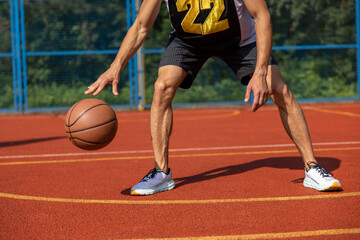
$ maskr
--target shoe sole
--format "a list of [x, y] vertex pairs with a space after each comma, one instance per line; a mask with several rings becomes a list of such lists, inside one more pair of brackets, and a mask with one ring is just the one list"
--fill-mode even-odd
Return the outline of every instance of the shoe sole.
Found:
[[157, 193], [166, 191], [171, 190], [175, 187], [175, 184], [173, 180], [172, 179], [159, 185], [153, 188], [147, 189], [143, 189], [131, 190], [131, 195], [134, 196], [138, 196], [151, 195]]
[[316, 190], [324, 192], [329, 191], [338, 191], [342, 190], [341, 184], [337, 181], [334, 181], [330, 186], [324, 187], [320, 187], [318, 183], [317, 183], [313, 180], [310, 178], [305, 178], [303, 182], [303, 185], [306, 187], [316, 189]]

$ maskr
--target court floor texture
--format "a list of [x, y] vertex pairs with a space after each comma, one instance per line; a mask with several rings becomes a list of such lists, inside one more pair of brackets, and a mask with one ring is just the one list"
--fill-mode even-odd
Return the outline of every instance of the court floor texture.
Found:
[[66, 137], [64, 126], [65, 113], [51, 114], [0, 115], [0, 239], [200, 239], [343, 239], [360, 239], [360, 102], [346, 103], [316, 104], [302, 104], [309, 128], [315, 154], [318, 162], [343, 184], [343, 191], [333, 192], [321, 192], [303, 187], [304, 165], [298, 151], [284, 130], [277, 108], [270, 104], [264, 106], [255, 113], [251, 112], [250, 106], [239, 106], [193, 109], [174, 109], [174, 126], [170, 142], [169, 163], [176, 186], [173, 190], [149, 196], [130, 196], [130, 189], [154, 166], [149, 125], [150, 121], [149, 111], [117, 111], [119, 125], [116, 137], [107, 147], [96, 151], [87, 151], [76, 148]]

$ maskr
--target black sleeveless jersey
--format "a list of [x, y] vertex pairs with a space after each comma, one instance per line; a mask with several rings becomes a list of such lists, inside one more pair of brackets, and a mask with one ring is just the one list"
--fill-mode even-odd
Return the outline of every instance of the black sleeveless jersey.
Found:
[[254, 23], [242, 0], [165, 0], [169, 13], [174, 34], [185, 42], [193, 46], [212, 47], [219, 49], [235, 44], [240, 44], [246, 42], [250, 43], [255, 41], [255, 34]]

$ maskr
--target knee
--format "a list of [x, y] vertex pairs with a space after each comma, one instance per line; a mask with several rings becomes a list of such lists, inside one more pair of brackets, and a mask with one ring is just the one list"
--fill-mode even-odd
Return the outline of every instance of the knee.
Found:
[[269, 93], [274, 103], [278, 105], [287, 104], [292, 102], [293, 100], [293, 96], [290, 90], [286, 84], [284, 83], [277, 86], [275, 86], [269, 90]]
[[291, 92], [287, 85], [284, 82], [282, 85], [276, 86], [269, 90], [270, 94], [276, 97], [280, 97], [285, 99], [291, 97]]
[[174, 86], [171, 84], [169, 83], [172, 81], [169, 81], [166, 79], [161, 78], [163, 79], [157, 78], [159, 79], [155, 82], [154, 89], [154, 101], [165, 102], [171, 102], [175, 94], [176, 90], [176, 86]]

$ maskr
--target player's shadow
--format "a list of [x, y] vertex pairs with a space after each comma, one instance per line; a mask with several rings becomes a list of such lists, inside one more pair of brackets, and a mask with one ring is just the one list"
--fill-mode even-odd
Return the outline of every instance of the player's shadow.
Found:
[[[295, 170], [304, 170], [304, 165], [302, 159], [299, 157], [277, 157], [275, 158], [269, 158], [261, 159], [241, 164], [233, 165], [228, 166], [215, 169], [190, 176], [178, 178], [174, 178], [175, 183], [177, 188], [184, 186], [184, 185], [196, 183], [218, 178], [230, 176], [247, 172], [265, 167], [272, 168]], [[318, 163], [326, 169], [330, 173], [335, 170], [339, 168], [341, 162], [339, 159], [327, 157], [317, 157]], [[304, 178], [300, 178], [292, 180], [293, 183], [296, 184], [302, 183]], [[130, 195], [130, 187], [120, 192], [124, 195]]]
[[[207, 180], [239, 174], [265, 167], [272, 168], [284, 169], [295, 170], [304, 170], [304, 165], [302, 159], [299, 157], [278, 157], [274, 158], [269, 158], [257, 160], [251, 162], [235, 165], [233, 165], [215, 169], [191, 176], [179, 178], [174, 179], [176, 184], [176, 187], [180, 187], [189, 184], [197, 182], [207, 181]], [[325, 157], [318, 157], [317, 159], [318, 163], [326, 169], [330, 173], [340, 167], [340, 159]], [[301, 178], [292, 180], [293, 183], [302, 183], [304, 178]]]
[[57, 137], [52, 137], [40, 138], [30, 139], [15, 141], [4, 142], [0, 142], [0, 147], [8, 147], [22, 145], [34, 143], [49, 141], [61, 139], [66, 138], [66, 136], [55, 136]]

